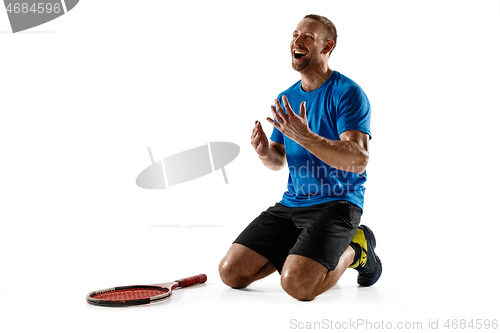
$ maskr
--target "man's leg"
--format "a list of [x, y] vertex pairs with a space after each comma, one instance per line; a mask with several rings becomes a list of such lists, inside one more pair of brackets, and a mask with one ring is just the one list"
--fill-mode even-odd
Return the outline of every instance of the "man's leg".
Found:
[[276, 269], [270, 261], [256, 252], [241, 244], [233, 243], [225, 256], [222, 260], [219, 266], [219, 271], [222, 281], [227, 285], [233, 288], [244, 288], [255, 281], [263, 278], [274, 272]]
[[281, 283], [284, 290], [291, 296], [299, 300], [309, 301], [333, 287], [338, 281], [347, 268], [353, 263], [355, 255], [354, 249], [349, 245], [339, 260], [338, 264], [334, 270], [330, 271], [324, 266], [315, 260], [302, 256], [293, 254], [288, 256], [283, 267], [281, 278]]

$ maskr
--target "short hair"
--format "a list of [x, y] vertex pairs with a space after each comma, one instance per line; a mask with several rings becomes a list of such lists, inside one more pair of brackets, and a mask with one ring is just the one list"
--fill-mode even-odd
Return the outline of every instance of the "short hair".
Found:
[[336, 46], [337, 44], [337, 31], [335, 26], [332, 21], [327, 18], [323, 16], [312, 14], [304, 16], [304, 20], [306, 18], [315, 20], [321, 22], [325, 28], [326, 32], [326, 40], [330, 40], [331, 38], [334, 42], [334, 45], [332, 49], [331, 51], [330, 49], [330, 54]]

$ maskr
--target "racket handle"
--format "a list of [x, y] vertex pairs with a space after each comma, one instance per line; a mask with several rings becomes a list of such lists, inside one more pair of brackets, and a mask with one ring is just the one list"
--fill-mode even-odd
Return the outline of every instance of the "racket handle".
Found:
[[195, 276], [194, 276], [177, 280], [174, 282], [179, 282], [179, 287], [187, 287], [195, 284], [207, 282], [207, 276], [204, 274], [200, 274]]

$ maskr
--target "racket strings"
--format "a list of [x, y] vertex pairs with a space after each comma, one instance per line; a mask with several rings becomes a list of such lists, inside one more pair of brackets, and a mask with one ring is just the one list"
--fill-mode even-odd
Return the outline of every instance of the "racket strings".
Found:
[[127, 289], [110, 291], [97, 294], [92, 297], [100, 300], [111, 301], [124, 301], [145, 299], [164, 294], [168, 293], [168, 290], [155, 289], [141, 288], [135, 288], [131, 289]]

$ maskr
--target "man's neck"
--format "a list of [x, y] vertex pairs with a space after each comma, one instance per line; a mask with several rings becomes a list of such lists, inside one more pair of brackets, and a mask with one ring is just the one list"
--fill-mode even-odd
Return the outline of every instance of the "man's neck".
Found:
[[301, 86], [304, 91], [309, 92], [314, 90], [318, 88], [329, 78], [333, 71], [327, 65], [326, 68], [320, 68], [316, 70], [311, 71], [307, 71], [301, 72]]

